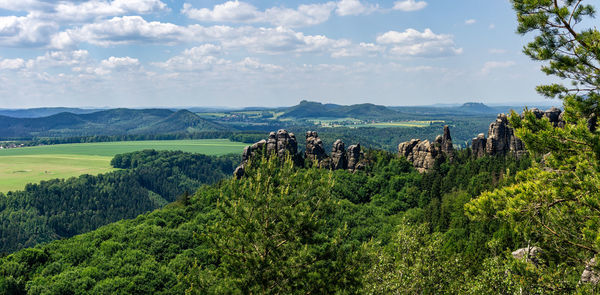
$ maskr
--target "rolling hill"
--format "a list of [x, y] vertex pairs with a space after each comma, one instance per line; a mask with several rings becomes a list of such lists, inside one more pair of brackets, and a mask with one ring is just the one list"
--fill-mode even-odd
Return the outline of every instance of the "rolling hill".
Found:
[[398, 116], [397, 112], [384, 106], [371, 104], [367, 103], [363, 104], [350, 105], [324, 104], [318, 102], [302, 101], [298, 105], [285, 109], [282, 118], [294, 118], [298, 119], [321, 118], [345, 118], [349, 117], [361, 119], [377, 118]]
[[127, 109], [112, 109], [86, 114], [77, 114], [66, 112], [60, 113], [46, 117], [36, 118], [17, 118], [5, 116], [0, 116], [0, 138], [4, 139], [17, 138], [75, 136], [142, 134], [162, 134], [182, 132], [193, 132], [227, 130], [228, 128], [200, 117], [186, 110], [181, 110], [176, 112], [165, 109], [145, 109], [141, 110]]
[[57, 107], [44, 107], [42, 108], [18, 109], [0, 109], [0, 115], [5, 116], [17, 118], [34, 118], [45, 117], [53, 115], [60, 113], [67, 112], [75, 114], [87, 114], [99, 111], [102, 109], [83, 109], [79, 108]]

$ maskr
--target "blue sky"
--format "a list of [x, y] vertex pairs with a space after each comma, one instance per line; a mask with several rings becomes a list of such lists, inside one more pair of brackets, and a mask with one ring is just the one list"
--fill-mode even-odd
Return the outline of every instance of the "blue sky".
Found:
[[362, 0], [314, 1], [98, 0], [0, 0], [0, 108], [52, 106], [166, 107], [187, 106], [276, 106], [293, 105], [303, 99], [344, 104], [368, 102], [387, 105], [422, 105], [440, 103], [459, 103], [473, 101], [498, 104], [509, 104], [543, 101], [533, 87], [549, 80], [539, 70], [540, 65], [529, 60], [520, 52], [529, 37], [515, 34], [516, 22], [508, 0], [422, 0], [372, 1]]

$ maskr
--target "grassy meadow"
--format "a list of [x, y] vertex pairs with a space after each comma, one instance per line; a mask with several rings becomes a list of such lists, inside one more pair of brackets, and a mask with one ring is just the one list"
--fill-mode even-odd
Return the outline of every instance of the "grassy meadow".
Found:
[[179, 150], [210, 155], [222, 155], [232, 153], [240, 153], [246, 144], [230, 141], [226, 139], [211, 139], [209, 140], [180, 140], [158, 141], [133, 141], [53, 145], [8, 149], [0, 150], [0, 192], [23, 189], [27, 183], [32, 183], [55, 178], [65, 178], [77, 176], [84, 174], [97, 174], [111, 171], [110, 161], [114, 155], [146, 149], [167, 150]]

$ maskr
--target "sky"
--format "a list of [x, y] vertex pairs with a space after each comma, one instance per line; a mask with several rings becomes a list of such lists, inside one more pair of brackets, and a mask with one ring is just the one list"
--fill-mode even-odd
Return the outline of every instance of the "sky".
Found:
[[540, 70], [540, 64], [529, 60], [521, 51], [531, 36], [516, 35], [516, 17], [509, 0], [334, 0], [292, 1], [270, 0], [257, 1], [169, 0], [0, 0], [0, 108], [19, 108], [57, 106], [82, 107], [179, 107], [210, 106], [229, 107], [294, 105], [303, 100], [343, 104], [372, 103], [397, 106], [479, 102], [491, 104], [509, 104], [544, 101], [535, 91], [535, 86], [550, 81]]

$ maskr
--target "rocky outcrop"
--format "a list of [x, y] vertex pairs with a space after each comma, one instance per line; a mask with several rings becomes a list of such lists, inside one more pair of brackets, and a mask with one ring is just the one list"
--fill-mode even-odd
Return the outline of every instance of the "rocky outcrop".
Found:
[[516, 250], [511, 253], [514, 258], [520, 260], [525, 260], [525, 262], [529, 262], [534, 264], [532, 265], [538, 266], [540, 262], [539, 260], [540, 256], [542, 253], [542, 249], [534, 246], [535, 247], [527, 247]]
[[488, 137], [486, 141], [486, 155], [505, 155], [511, 152], [515, 154], [518, 157], [524, 154], [525, 150], [523, 142], [515, 136], [513, 128], [509, 126], [508, 117], [504, 114], [499, 114], [495, 122], [491, 122], [488, 132]]
[[473, 156], [477, 158], [482, 157], [486, 154], [486, 144], [487, 140], [484, 134], [485, 133], [480, 133], [478, 136], [472, 139], [472, 152]]
[[339, 139], [334, 142], [332, 149], [331, 154], [330, 168], [333, 170], [348, 169], [348, 159], [345, 147], [345, 144]]
[[420, 172], [427, 172], [434, 168], [436, 161], [440, 159], [452, 161], [454, 157], [454, 151], [451, 139], [450, 130], [448, 126], [444, 126], [444, 134], [436, 137], [435, 142], [430, 142], [427, 140], [422, 141], [418, 139], [413, 139], [407, 142], [402, 143], [398, 145], [399, 156], [407, 159]]
[[352, 172], [364, 169], [364, 163], [362, 162], [363, 156], [363, 154], [361, 148], [360, 143], [358, 144], [349, 146], [346, 153], [347, 161], [348, 159], [347, 169]]
[[[509, 124], [507, 115], [503, 114], [499, 114], [496, 120], [490, 124], [487, 138], [481, 134], [472, 140], [472, 152], [473, 156], [478, 158], [487, 155], [505, 155], [511, 153], [518, 157], [520, 157], [526, 153], [525, 147], [522, 141], [514, 135], [514, 130]], [[542, 111], [536, 108], [529, 109], [529, 112], [533, 113], [537, 119], [547, 118], [555, 127], [564, 127], [563, 112], [555, 106], [545, 111]], [[482, 151], [482, 146], [486, 147]]]
[[297, 150], [298, 144], [295, 135], [285, 130], [281, 129], [277, 133], [271, 132], [266, 140], [262, 140], [244, 148], [242, 155], [242, 163], [234, 170], [234, 176], [239, 179], [245, 174], [245, 167], [249, 161], [253, 158], [264, 156], [268, 158], [272, 156], [276, 156], [283, 160], [287, 155], [297, 159]]
[[591, 260], [587, 262], [584, 271], [583, 271], [581, 276], [580, 283], [588, 283], [596, 285], [600, 280], [600, 274], [598, 271], [595, 258], [592, 258]]
[[318, 136], [317, 131], [306, 131], [306, 141], [305, 158], [312, 161], [316, 161], [320, 163], [322, 161], [328, 157], [324, 148], [322, 140]]
[[452, 139], [450, 134], [450, 130], [448, 125], [445, 125], [444, 128], [443, 137], [442, 135], [441, 149], [442, 153], [446, 156], [451, 163], [454, 159], [454, 148], [452, 143]]
[[350, 146], [346, 151], [345, 144], [340, 140], [335, 141], [332, 148], [331, 157], [327, 155], [322, 141], [315, 130], [306, 132], [306, 147], [304, 155], [298, 154], [298, 143], [294, 134], [282, 129], [277, 132], [271, 132], [266, 140], [262, 140], [247, 147], [243, 150], [241, 164], [234, 170], [234, 176], [239, 179], [245, 175], [246, 166], [251, 159], [261, 157], [270, 157], [275, 156], [282, 160], [289, 155], [296, 165], [304, 165], [305, 161], [312, 163], [316, 162], [318, 167], [336, 170], [346, 169], [352, 172], [364, 168], [364, 156], [361, 150], [360, 144]]

